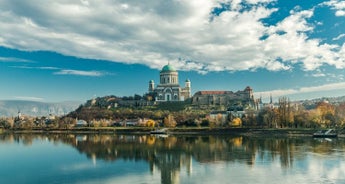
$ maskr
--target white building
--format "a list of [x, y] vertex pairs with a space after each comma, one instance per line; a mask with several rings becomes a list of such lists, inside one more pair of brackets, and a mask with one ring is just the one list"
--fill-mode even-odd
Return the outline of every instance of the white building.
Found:
[[149, 83], [149, 93], [155, 93], [156, 97], [155, 101], [183, 101], [191, 97], [191, 83], [189, 79], [188, 78], [185, 82], [185, 86], [184, 88], [180, 87], [178, 80], [178, 72], [169, 64], [164, 66], [160, 72], [160, 83], [155, 88], [155, 84], [153, 80], [152, 79]]

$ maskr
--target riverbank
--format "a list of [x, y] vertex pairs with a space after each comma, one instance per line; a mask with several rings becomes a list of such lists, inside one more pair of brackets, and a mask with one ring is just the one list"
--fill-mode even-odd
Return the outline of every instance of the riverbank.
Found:
[[[312, 136], [318, 129], [272, 129], [250, 128], [219, 128], [199, 127], [195, 127], [191, 128], [189, 127], [187, 128], [168, 128], [167, 131], [169, 134], [176, 135], [229, 135], [254, 136], [282, 137]], [[154, 129], [146, 127], [92, 127], [74, 127], [76, 128], [62, 129], [47, 128], [33, 129], [12, 129], [4, 130], [0, 133], [59, 133], [92, 134], [96, 133], [103, 134], [149, 134]], [[338, 137], [345, 137], [343, 130], [338, 131]]]

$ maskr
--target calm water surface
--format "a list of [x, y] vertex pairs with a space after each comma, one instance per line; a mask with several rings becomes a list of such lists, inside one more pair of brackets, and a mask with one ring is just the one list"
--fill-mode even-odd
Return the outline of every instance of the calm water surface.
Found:
[[94, 135], [67, 134], [45, 135], [14, 134], [10, 135], [0, 135], [0, 183], [147, 183], [259, 183], [286, 183], [290, 184], [301, 183], [345, 183], [345, 139], [282, 138], [239, 137], [223, 136], [180, 136], [158, 137], [146, 135], [139, 136], [127, 135]]

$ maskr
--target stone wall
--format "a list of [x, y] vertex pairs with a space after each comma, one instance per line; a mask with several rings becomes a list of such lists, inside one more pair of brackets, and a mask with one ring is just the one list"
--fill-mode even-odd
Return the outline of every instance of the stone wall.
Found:
[[253, 107], [255, 106], [253, 94], [252, 90], [249, 86], [242, 91], [233, 92], [231, 91], [199, 91], [194, 94], [191, 100], [191, 104], [195, 106], [226, 106], [224, 107], [241, 106], [245, 107], [248, 106]]

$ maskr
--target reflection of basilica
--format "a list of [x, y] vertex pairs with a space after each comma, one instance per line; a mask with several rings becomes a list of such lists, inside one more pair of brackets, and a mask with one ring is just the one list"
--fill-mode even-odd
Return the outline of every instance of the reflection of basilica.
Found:
[[166, 184], [173, 183], [180, 183], [179, 179], [180, 175], [180, 169], [184, 166], [186, 167], [187, 173], [189, 176], [191, 174], [192, 168], [192, 156], [190, 155], [186, 155], [174, 152], [172, 153], [165, 152], [167, 153], [159, 153], [155, 155], [153, 161], [149, 163], [151, 172], [155, 172], [156, 168], [161, 171], [161, 183], [168, 183]]
[[[20, 142], [26, 145], [30, 145], [34, 139], [38, 139], [47, 140], [55, 143], [60, 142], [71, 145], [80, 152], [84, 154], [95, 163], [99, 160], [103, 160], [111, 162], [118, 160], [126, 160], [137, 161], [142, 160], [148, 163], [150, 171], [153, 175], [160, 174], [161, 183], [180, 183], [181, 173], [186, 172], [187, 176], [192, 176], [193, 160], [199, 163], [215, 163], [219, 162], [236, 163], [242, 163], [252, 166], [261, 160], [266, 161], [271, 161], [278, 158], [282, 168], [293, 167], [294, 163], [295, 157], [301, 158], [304, 155], [294, 155], [297, 153], [303, 152], [306, 147], [312, 147], [312, 151], [316, 153], [321, 153], [330, 154], [338, 144], [330, 144], [326, 142], [320, 142], [311, 139], [263, 138], [237, 137], [223, 136], [171, 136], [164, 138], [147, 135], [111, 135], [89, 134], [82, 135], [66, 134], [37, 135], [27, 134], [16, 134], [0, 135], [0, 142]], [[340, 145], [345, 145], [345, 141], [341, 141]]]
[[186, 99], [191, 97], [191, 83], [189, 79], [188, 78], [185, 82], [185, 86], [184, 88], [180, 87], [178, 77], [178, 73], [176, 69], [172, 66], [169, 64], [164, 66], [160, 72], [160, 83], [155, 88], [155, 84], [153, 80], [152, 79], [149, 83], [149, 93], [153, 93], [156, 94], [156, 101], [183, 101]]

